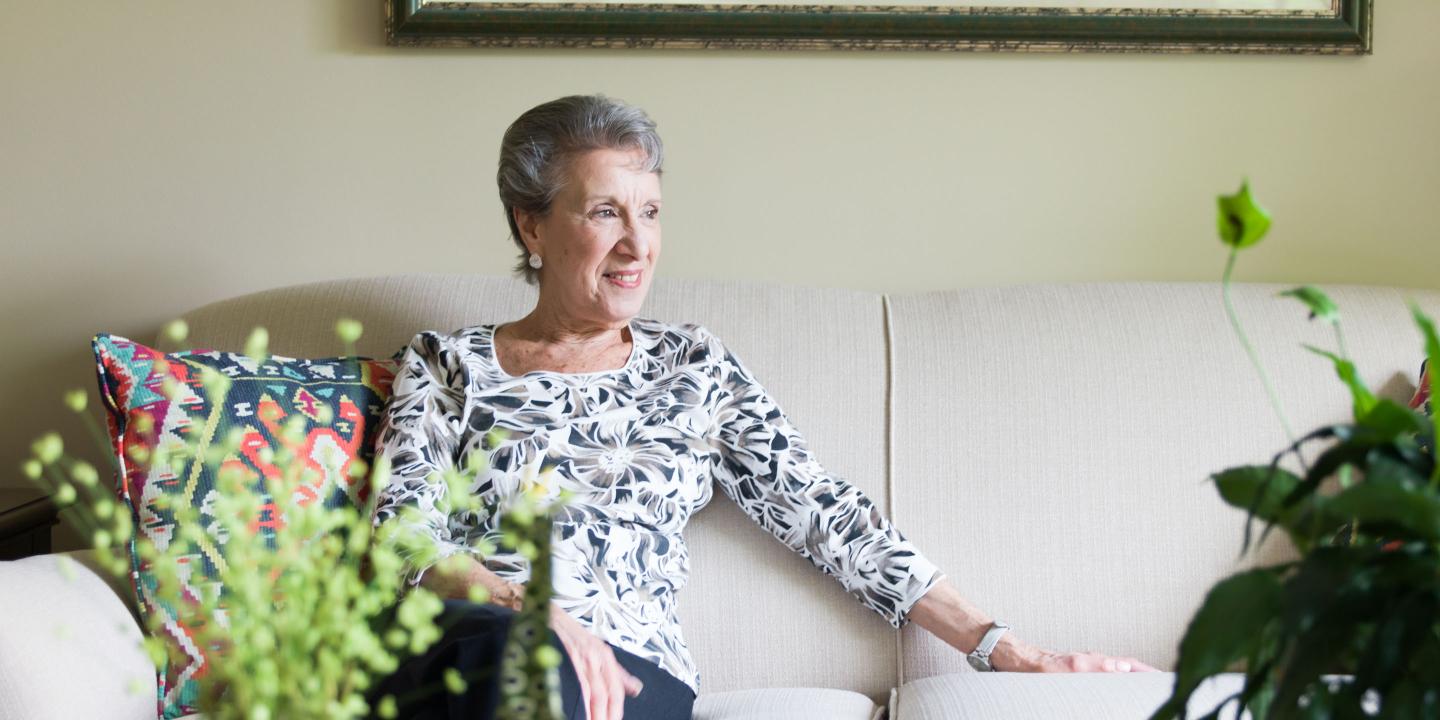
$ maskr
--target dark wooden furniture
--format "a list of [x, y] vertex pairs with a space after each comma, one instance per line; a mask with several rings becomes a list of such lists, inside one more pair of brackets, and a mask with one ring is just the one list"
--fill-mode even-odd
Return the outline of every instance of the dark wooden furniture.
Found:
[[24, 488], [0, 489], [0, 560], [13, 560], [51, 552], [51, 530], [58, 523], [58, 510], [47, 494], [41, 490]]

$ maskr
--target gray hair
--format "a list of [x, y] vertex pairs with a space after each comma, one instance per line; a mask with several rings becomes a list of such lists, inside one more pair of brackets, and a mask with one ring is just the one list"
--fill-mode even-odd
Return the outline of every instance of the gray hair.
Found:
[[527, 111], [511, 124], [503, 135], [497, 175], [500, 196], [512, 237], [522, 254], [515, 270], [531, 284], [538, 283], [538, 272], [528, 265], [528, 254], [515, 219], [516, 208], [544, 217], [564, 184], [569, 161], [578, 154], [594, 150], [641, 150], [645, 156], [644, 171], [662, 173], [663, 146], [654, 123], [643, 109], [597, 94], [567, 96], [537, 106]]

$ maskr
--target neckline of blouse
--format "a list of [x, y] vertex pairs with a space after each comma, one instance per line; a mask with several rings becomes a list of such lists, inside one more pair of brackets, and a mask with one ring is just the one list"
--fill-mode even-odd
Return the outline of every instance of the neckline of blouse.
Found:
[[512, 375], [504, 369], [499, 359], [494, 340], [495, 331], [501, 326], [509, 323], [488, 324], [483, 326], [484, 332], [482, 337], [489, 352], [489, 358], [494, 369], [503, 377], [509, 379], [520, 379], [532, 376], [553, 376], [563, 378], [581, 378], [623, 373], [631, 369], [638, 361], [641, 351], [640, 333], [637, 328], [636, 318], [631, 318], [627, 323], [631, 336], [631, 350], [624, 365], [618, 368], [582, 373], [569, 373], [550, 370], [533, 370], [518, 376]]

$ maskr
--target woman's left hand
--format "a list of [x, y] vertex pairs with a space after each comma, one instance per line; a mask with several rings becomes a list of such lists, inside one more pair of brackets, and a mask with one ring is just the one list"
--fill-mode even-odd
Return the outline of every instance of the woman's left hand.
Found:
[[[1113, 657], [1091, 652], [1067, 653], [1053, 652], [1030, 645], [1011, 633], [1004, 633], [992, 651], [990, 661], [994, 669], [1005, 672], [1157, 672], [1155, 668], [1132, 657]], [[911, 608], [910, 619], [962, 653], [967, 653], [976, 646], [993, 620], [964, 598], [944, 576]]]
[[1133, 657], [1119, 657], [1090, 652], [1056, 652], [1030, 647], [1011, 652], [996, 652], [992, 659], [996, 670], [1015, 672], [1048, 672], [1063, 673], [1086, 672], [1159, 672], [1155, 668]]

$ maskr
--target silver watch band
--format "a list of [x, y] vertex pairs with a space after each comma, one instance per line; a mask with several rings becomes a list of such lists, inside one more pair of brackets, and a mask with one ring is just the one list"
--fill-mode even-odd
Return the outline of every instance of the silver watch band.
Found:
[[967, 655], [967, 661], [978, 671], [986, 672], [995, 670], [989, 660], [990, 656], [1001, 637], [1011, 626], [998, 620], [993, 622], [974, 651]]

